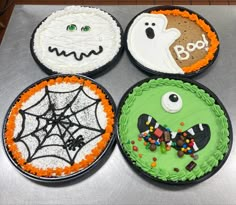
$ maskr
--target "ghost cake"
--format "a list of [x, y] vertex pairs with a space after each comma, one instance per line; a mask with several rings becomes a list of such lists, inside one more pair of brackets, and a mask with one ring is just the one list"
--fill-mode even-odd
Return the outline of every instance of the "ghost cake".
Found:
[[118, 125], [119, 144], [122, 152], [134, 168], [144, 175], [154, 180], [173, 184], [180, 184], [200, 182], [214, 174], [223, 164], [227, 158], [231, 147], [232, 131], [229, 117], [223, 106], [215, 95], [201, 85], [194, 82], [181, 79], [158, 78], [144, 80], [132, 87], [123, 98], [119, 106]]
[[33, 33], [31, 41], [31, 52], [35, 61], [39, 64], [41, 68], [49, 74], [59, 73], [64, 74], [82, 74], [91, 76], [113, 66], [121, 56], [122, 48], [121, 42], [122, 30], [121, 26], [115, 18], [106, 12], [96, 8], [76, 6], [69, 6], [64, 9], [53, 13], [40, 23]]
[[4, 126], [4, 139], [5, 149], [10, 159], [20, 172], [32, 179], [43, 181], [59, 181], [80, 176], [96, 165], [105, 154], [113, 142], [114, 110], [114, 104], [109, 94], [98, 84], [84, 77], [77, 76], [57, 75], [55, 77], [44, 79], [39, 81], [22, 92], [16, 99], [9, 109]]
[[160, 7], [154, 8], [137, 15], [130, 23], [127, 30], [127, 45], [128, 51], [133, 62], [142, 69], [154, 74], [161, 73], [190, 76], [196, 75], [206, 69], [210, 65], [212, 64], [217, 56], [219, 48], [219, 41], [216, 33], [213, 27], [204, 19], [197, 14], [189, 10], [178, 7]]

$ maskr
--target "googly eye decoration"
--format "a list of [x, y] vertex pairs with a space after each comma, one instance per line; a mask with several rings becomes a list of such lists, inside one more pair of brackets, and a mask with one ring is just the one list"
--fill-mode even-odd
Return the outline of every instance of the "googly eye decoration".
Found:
[[173, 92], [168, 92], [163, 95], [161, 100], [162, 106], [164, 110], [170, 113], [175, 113], [181, 110], [183, 104], [182, 99], [177, 93]]

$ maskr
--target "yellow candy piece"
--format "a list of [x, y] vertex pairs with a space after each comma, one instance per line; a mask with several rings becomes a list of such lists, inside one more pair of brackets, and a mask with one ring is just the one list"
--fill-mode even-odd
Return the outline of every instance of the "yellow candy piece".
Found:
[[185, 149], [183, 148], [181, 148], [181, 151], [185, 151]]
[[190, 147], [187, 147], [187, 150], [190, 150]]
[[147, 121], [146, 120], [146, 125], [149, 125], [151, 123]]
[[188, 139], [187, 138], [186, 143], [189, 143], [191, 141]]

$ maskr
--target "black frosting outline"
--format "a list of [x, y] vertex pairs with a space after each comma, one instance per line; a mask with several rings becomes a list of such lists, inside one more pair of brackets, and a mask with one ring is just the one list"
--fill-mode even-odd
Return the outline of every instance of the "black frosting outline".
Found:
[[[96, 69], [86, 72], [74, 74], [68, 74], [71, 75], [82, 75], [90, 77], [99, 77], [99, 76], [104, 74], [117, 65], [123, 54], [124, 48], [124, 33], [121, 25], [117, 19], [112, 15], [108, 12], [102, 9], [98, 8], [96, 8], [108, 14], [109, 14], [116, 23], [120, 30], [120, 46], [119, 50], [112, 60], [108, 62], [104, 65]], [[62, 73], [54, 71], [53, 70], [43, 64], [38, 58], [34, 51], [34, 37], [37, 30], [41, 25], [50, 15], [49, 16], [42, 20], [36, 27], [33, 32], [31, 36], [30, 43], [30, 51], [33, 58], [38, 65], [41, 70], [42, 70], [49, 75], [60, 74]], [[95, 7], [86, 6], [82, 6], [80, 7], [91, 8], [95, 8]]]
[[10, 161], [19, 172], [24, 176], [36, 182], [43, 183], [62, 183], [70, 181], [77, 178], [83, 179], [83, 177], [86, 177], [93, 173], [103, 165], [103, 164], [109, 155], [112, 151], [115, 145], [115, 141], [116, 139], [115, 135], [116, 131], [116, 125], [115, 127], [116, 122], [116, 118], [114, 118], [113, 133], [112, 131], [111, 137], [106, 147], [93, 163], [92, 163], [87, 167], [86, 168], [71, 174], [65, 176], [53, 177], [40, 177], [30, 173], [22, 169], [13, 158], [7, 147], [7, 142], [6, 144], [4, 135], [5, 137], [6, 126], [8, 119], [8, 117], [12, 109], [12, 108], [16, 103], [21, 95], [37, 84], [41, 83], [43, 81], [48, 81], [51, 79], [55, 79], [58, 77], [68, 77], [75, 76], [79, 78], [87, 79], [93, 82], [100, 89], [106, 94], [106, 98], [109, 100], [110, 104], [112, 107], [113, 112], [116, 113], [116, 105], [111, 95], [102, 85], [98, 83], [94, 80], [86, 76], [80, 75], [57, 74], [57, 75], [50, 76], [37, 81], [26, 88], [18, 95], [9, 107], [4, 119], [2, 133], [2, 137], [4, 149], [7, 156]]
[[[197, 184], [204, 181], [208, 179], [212, 176], [219, 171], [226, 161], [231, 151], [233, 142], [233, 131], [231, 121], [228, 113], [224, 106], [220, 100], [211, 90], [200, 83], [191, 79], [183, 78], [184, 77], [175, 76], [169, 77], [171, 76], [167, 75], [162, 74], [162, 75], [151, 77], [149, 77], [136, 83], [127, 90], [122, 97], [119, 103], [117, 111], [116, 120], [117, 124], [116, 125], [116, 134], [118, 146], [123, 156], [131, 168], [138, 174], [146, 180], [155, 185], [157, 185], [161, 183], [171, 185], [192, 185]], [[198, 88], [202, 89], [210, 95], [210, 97], [214, 98], [215, 100], [215, 104], [218, 104], [224, 112], [226, 119], [227, 117], [228, 123], [229, 136], [228, 150], [229, 151], [224, 154], [224, 158], [220, 161], [219, 162], [218, 166], [214, 167], [211, 172], [207, 173], [204, 175], [194, 180], [180, 181], [176, 182], [172, 181], [164, 181], [145, 172], [142, 169], [135, 165], [133, 161], [129, 156], [124, 149], [122, 145], [122, 142], [119, 135], [119, 119], [122, 111], [122, 107], [124, 104], [128, 96], [132, 92], [134, 88], [141, 85], [146, 82], [150, 81], [152, 79], [157, 79], [159, 78], [166, 78], [170, 79], [179, 80], [193, 84], [194, 84], [199, 87]], [[213, 137], [215, 136], [210, 136]]]
[[95, 50], [91, 50], [88, 54], [82, 52], [79, 56], [79, 58], [76, 53], [77, 52], [72, 51], [74, 52], [66, 53], [65, 49], [64, 51], [63, 49], [60, 53], [58, 49], [59, 48], [54, 47], [53, 49], [50, 45], [48, 48], [48, 51], [52, 53], [55, 52], [58, 57], [61, 56], [68, 57], [72, 55], [77, 61], [79, 61], [83, 60], [83, 57], [87, 57], [87, 58], [91, 56], [92, 54], [94, 55], [98, 55], [103, 52], [103, 47], [101, 46], [99, 46], [99, 50], [96, 52]]
[[158, 10], [171, 10], [178, 9], [181, 11], [187, 11], [192, 14], [196, 14], [200, 19], [204, 20], [207, 25], [209, 25], [212, 31], [215, 32], [217, 38], [220, 43], [219, 38], [219, 37], [216, 31], [212, 25], [203, 17], [199, 14], [189, 9], [182, 7], [178, 6], [174, 6], [167, 5], [163, 6], [158, 6], [149, 8], [137, 14], [128, 24], [125, 30], [124, 38], [125, 40], [125, 49], [131, 62], [140, 70], [146, 74], [150, 76], [157, 75], [165, 75], [171, 77], [183, 77], [192, 78], [196, 76], [197, 76], [205, 71], [214, 63], [217, 58], [219, 52], [220, 46], [220, 44], [218, 45], [217, 50], [214, 54], [214, 58], [211, 60], [209, 62], [206, 66], [204, 66], [198, 70], [190, 73], [182, 74], [178, 74], [164, 73], [157, 71], [154, 70], [144, 66], [133, 57], [128, 48], [127, 39], [129, 30], [133, 22], [136, 18], [138, 16], [143, 13], [150, 13], [151, 11]]

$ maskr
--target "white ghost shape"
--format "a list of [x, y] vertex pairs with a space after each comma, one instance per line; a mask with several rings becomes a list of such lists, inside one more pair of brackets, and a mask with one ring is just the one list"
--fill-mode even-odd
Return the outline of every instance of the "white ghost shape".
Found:
[[[181, 34], [179, 30], [175, 28], [166, 29], [167, 23], [168, 23], [167, 19], [164, 15], [160, 14], [156, 14], [142, 13], [135, 19], [130, 27], [128, 34], [127, 39], [128, 48], [133, 57], [140, 63], [144, 66], [148, 68], [160, 72], [167, 73], [184, 74], [183, 70], [178, 66], [171, 53], [169, 47], [173, 44], [175, 40], [179, 38]], [[149, 38], [146, 29], [152, 30], [152, 35], [154, 32], [154, 38], [151, 34], [151, 38]]]

